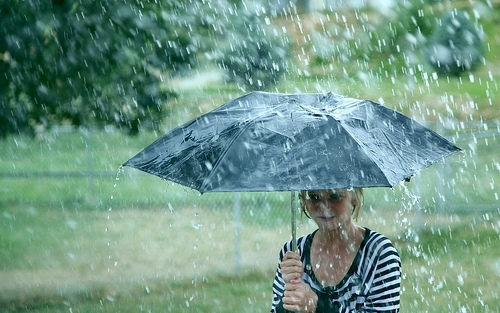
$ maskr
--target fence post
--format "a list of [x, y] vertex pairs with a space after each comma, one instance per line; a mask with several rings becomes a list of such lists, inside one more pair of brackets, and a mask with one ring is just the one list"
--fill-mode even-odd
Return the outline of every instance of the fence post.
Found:
[[420, 174], [416, 174], [414, 178], [414, 182], [415, 190], [414, 195], [416, 198], [416, 207], [415, 209], [417, 210], [416, 215], [416, 233], [420, 236], [423, 228], [422, 213], [423, 209], [421, 203], [421, 194], [420, 190], [421, 184], [421, 179]]
[[80, 130], [83, 135], [85, 140], [85, 144], [87, 163], [87, 173], [89, 189], [90, 196], [92, 200], [90, 201], [94, 201], [95, 197], [94, 192], [94, 174], [92, 158], [91, 139], [91, 135], [89, 130], [85, 128], [84, 128]]
[[240, 229], [241, 225], [240, 218], [240, 212], [241, 208], [240, 201], [240, 193], [235, 192], [233, 198], [233, 213], [234, 233], [235, 253], [234, 257], [235, 267], [235, 271], [238, 277], [241, 273], [241, 248]]

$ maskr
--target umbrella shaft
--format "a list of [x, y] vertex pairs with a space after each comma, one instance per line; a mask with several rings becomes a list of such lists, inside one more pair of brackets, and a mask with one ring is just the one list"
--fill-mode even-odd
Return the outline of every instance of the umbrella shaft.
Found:
[[295, 191], [291, 191], [291, 230], [292, 234], [291, 249], [292, 251], [296, 251], [296, 198]]

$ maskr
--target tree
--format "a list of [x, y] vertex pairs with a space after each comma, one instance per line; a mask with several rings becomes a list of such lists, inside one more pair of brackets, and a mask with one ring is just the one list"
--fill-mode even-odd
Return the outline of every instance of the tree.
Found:
[[460, 10], [456, 9], [446, 13], [430, 38], [427, 45], [426, 58], [429, 64], [439, 73], [449, 74], [455, 76], [459, 76], [466, 71], [472, 71], [482, 62], [484, 53], [483, 42], [483, 35], [479, 28], [471, 21], [469, 15]]
[[[173, 94], [161, 88], [162, 75], [171, 75], [196, 66], [198, 52], [204, 45], [199, 38], [204, 33], [193, 29], [209, 29], [208, 21], [192, 14], [192, 9], [179, 0], [156, 2], [150, 1], [82, 0], [78, 1], [58, 0], [47, 1], [33, 0], [13, 0], [0, 3], [0, 90], [0, 136], [4, 137], [10, 133], [33, 133], [36, 127], [63, 123], [86, 127], [112, 124], [131, 134], [137, 133], [142, 128], [158, 128], [166, 113], [165, 104]], [[190, 2], [191, 7], [200, 4]]]
[[[377, 64], [376, 60], [391, 60], [384, 65], [399, 70], [402, 66], [411, 67], [418, 61], [417, 55], [421, 54], [426, 38], [431, 32], [435, 17], [433, 11], [429, 12], [424, 11], [428, 6], [427, 0], [410, 0], [408, 1], [394, 1], [390, 7], [383, 11], [379, 11], [375, 6], [375, 2], [355, 14], [355, 19], [349, 19], [347, 23], [351, 23], [347, 29], [343, 24], [334, 22], [321, 24], [321, 30], [313, 33], [312, 37], [314, 50], [312, 50], [312, 62], [319, 64], [329, 64], [333, 62], [343, 63], [348, 62], [371, 61], [372, 65]], [[351, 71], [355, 67], [350, 67]]]
[[218, 53], [217, 62], [221, 68], [225, 71], [228, 81], [235, 82], [242, 88], [245, 86], [253, 90], [263, 90], [278, 83], [288, 69], [288, 58], [290, 45], [286, 37], [279, 34], [273, 30], [272, 26], [266, 24], [262, 19], [262, 17], [247, 9], [242, 9], [235, 11], [236, 17], [226, 30], [228, 40]]

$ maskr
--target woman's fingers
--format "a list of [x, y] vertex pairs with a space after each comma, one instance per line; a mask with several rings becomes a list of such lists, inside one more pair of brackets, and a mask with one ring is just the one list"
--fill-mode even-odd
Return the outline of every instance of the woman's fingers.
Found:
[[302, 265], [281, 264], [281, 274], [286, 284], [292, 280], [296, 279], [300, 279], [302, 276]]
[[282, 299], [283, 303], [283, 307], [287, 310], [297, 312], [315, 312], [316, 308], [317, 296], [311, 289], [310, 286], [300, 280], [297, 280], [290, 283], [285, 284], [285, 289], [284, 294]]
[[301, 260], [300, 255], [301, 254], [295, 253], [297, 252], [287, 251], [284, 256], [283, 260], [294, 259], [299, 261]]
[[301, 279], [303, 271], [303, 267], [301, 259], [299, 254], [288, 250], [284, 256], [282, 261], [280, 264], [281, 274], [286, 284], [287, 283], [294, 279]]
[[283, 258], [281, 263], [281, 267], [297, 267], [302, 268], [302, 263], [299, 255], [296, 253], [288, 251]]
[[302, 270], [302, 265], [286, 264], [281, 264], [281, 270], [282, 274], [291, 274], [296, 273], [300, 276], [301, 276], [303, 269]]
[[297, 272], [288, 273], [284, 272], [286, 273], [282, 273], [282, 277], [286, 284], [293, 280], [299, 279], [301, 276], [301, 274]]

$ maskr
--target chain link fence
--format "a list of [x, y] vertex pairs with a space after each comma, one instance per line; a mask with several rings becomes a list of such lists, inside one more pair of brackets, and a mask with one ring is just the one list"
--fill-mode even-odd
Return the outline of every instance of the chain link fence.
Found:
[[[500, 145], [497, 141], [497, 136], [500, 132], [500, 124], [496, 122], [484, 123], [464, 123], [459, 124], [460, 135], [455, 135], [459, 131], [442, 129], [438, 131], [448, 137], [464, 150], [461, 154], [453, 156], [418, 174], [407, 187], [403, 187], [405, 193], [409, 189], [421, 199], [418, 204], [428, 210], [467, 211], [486, 211], [498, 209], [498, 194], [496, 190], [496, 178], [500, 176], [500, 164], [497, 156], [500, 152]], [[47, 185], [54, 185], [53, 191], [50, 195], [23, 192], [20, 196], [15, 189], [4, 197], [4, 201], [12, 203], [18, 201], [24, 202], [51, 201], [56, 203], [65, 201], [81, 203], [89, 202], [93, 205], [105, 206], [109, 196], [117, 191], [110, 187], [115, 185], [119, 164], [125, 160], [119, 160], [110, 147], [106, 146], [105, 150], [99, 145], [102, 138], [113, 134], [98, 132], [79, 132], [80, 145], [71, 146], [72, 153], [68, 158], [77, 156], [77, 160], [64, 159], [64, 151], [53, 151], [52, 155], [61, 155], [59, 160], [52, 157], [25, 162], [42, 164], [47, 163], [71, 163], [71, 166], [39, 166], [42, 170], [31, 170], [23, 168], [16, 168], [15, 154], [4, 155], [2, 162], [13, 164], [14, 170], [0, 170], [0, 177], [6, 191], [15, 185], [28, 186], [32, 183]], [[144, 177], [139, 171], [127, 168], [122, 175], [125, 184], [131, 183], [133, 191], [126, 193], [114, 201], [121, 206], [141, 206], [161, 205], [170, 198], [160, 196], [172, 188], [172, 184], [168, 182], [158, 184], [159, 180], [154, 181]], [[247, 216], [259, 223], [266, 222], [259, 218], [260, 211], [266, 212], [266, 216], [279, 214], [283, 215], [284, 209], [289, 207], [288, 193], [281, 193], [276, 196], [263, 193], [241, 194], [240, 206]], [[234, 199], [226, 194], [211, 195], [205, 202], [214, 200], [216, 205], [231, 206]], [[174, 197], [177, 203], [188, 203], [181, 196], [186, 192], [181, 192]], [[145, 184], [148, 192], [146, 197], [139, 184]], [[383, 196], [388, 192], [376, 191], [376, 197]], [[57, 141], [60, 135], [55, 135], [52, 140]], [[368, 197], [367, 201], [372, 202], [377, 200]], [[71, 133], [74, 129], [62, 129]], [[117, 146], [128, 143], [117, 142]], [[51, 149], [49, 140], [48, 147], [43, 149]], [[65, 167], [71, 170], [60, 171]], [[279, 216], [278, 221], [286, 218]], [[137, 153], [131, 147], [131, 153]], [[377, 206], [377, 202], [369, 204]], [[77, 199], [69, 198], [76, 195]], [[138, 178], [137, 182], [130, 181]], [[133, 198], [134, 193], [139, 197]], [[146, 178], [149, 182], [142, 182]], [[154, 188], [149, 187], [153, 183]]]
[[[223, 251], [231, 255], [225, 257], [231, 259], [230, 265], [219, 262], [213, 266], [224, 267], [218, 270], [240, 273], [247, 265], [264, 264], [275, 264], [276, 249], [291, 237], [290, 192], [252, 193], [208, 193], [200, 196], [197, 192], [133, 169], [119, 169], [123, 155], [117, 156], [109, 145], [101, 145], [114, 133], [92, 132], [69, 133], [73, 138], [61, 148], [55, 145], [62, 135], [56, 135], [42, 143], [30, 142], [34, 145], [42, 145], [33, 156], [50, 155], [46, 158], [25, 160], [29, 163], [38, 163], [27, 169], [19, 168], [15, 152], [3, 152], [2, 163], [13, 164], [14, 170], [0, 172], [1, 206], [5, 208], [27, 204], [27, 208], [40, 206], [50, 209], [66, 211], [73, 210], [113, 212], [117, 215], [109, 221], [110, 230], [122, 211], [129, 209], [162, 212], [197, 212], [190, 215], [179, 215], [179, 219], [186, 219], [198, 236], [194, 239], [186, 239], [186, 243], [210, 241], [211, 235], [226, 246], [214, 248], [219, 255]], [[475, 212], [482, 214], [498, 211], [499, 205], [496, 183], [500, 178], [500, 146], [496, 140], [500, 131], [500, 123], [461, 125], [462, 130], [460, 135], [437, 131], [451, 137], [464, 151], [419, 173], [410, 183], [404, 183], [394, 188], [377, 188], [365, 191], [365, 206], [359, 224], [377, 229], [394, 238], [410, 235], [420, 228], [430, 217], [434, 219], [452, 214]], [[298, 236], [311, 230], [314, 225], [298, 212]], [[71, 162], [63, 151], [67, 145], [71, 145]], [[111, 139], [118, 146], [130, 145], [122, 139]], [[127, 154], [131, 156], [139, 150], [132, 146]], [[211, 228], [224, 229], [223, 233], [210, 232]], [[173, 233], [166, 230], [164, 235], [167, 239]], [[125, 235], [121, 234], [113, 240], [117, 242]], [[137, 143], [141, 147], [150, 142], [144, 138], [145, 143]], [[22, 147], [24, 143], [18, 142], [16, 147]], [[202, 224], [205, 232], [198, 231]], [[440, 217], [433, 213], [443, 213]]]

